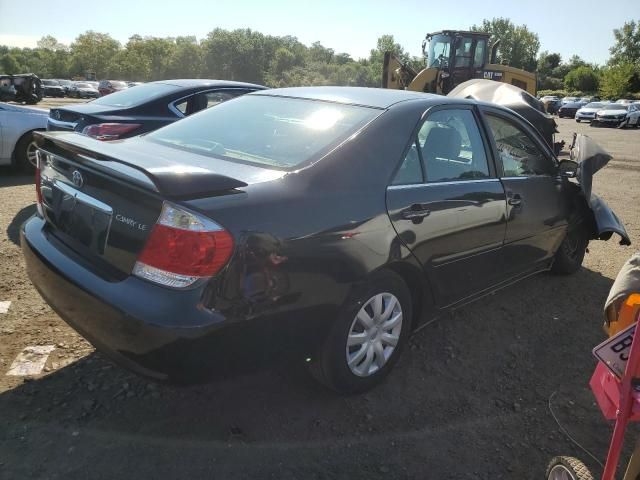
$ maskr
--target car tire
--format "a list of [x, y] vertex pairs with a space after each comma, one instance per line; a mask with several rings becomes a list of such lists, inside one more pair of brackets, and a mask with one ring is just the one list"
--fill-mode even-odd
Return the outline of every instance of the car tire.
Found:
[[[391, 271], [381, 270], [375, 274], [346, 301], [310, 368], [312, 374], [319, 382], [333, 390], [343, 394], [360, 393], [369, 390], [379, 384], [389, 373], [397, 361], [410, 335], [413, 311], [411, 294], [406, 284], [400, 276]], [[364, 324], [374, 325], [369, 330]], [[394, 328], [383, 328], [384, 324]], [[356, 342], [349, 346], [349, 340]]]
[[573, 457], [560, 456], [552, 459], [550, 463], [548, 464], [545, 477], [548, 480], [593, 480], [594, 478], [587, 467], [579, 460]]
[[35, 151], [34, 132], [32, 131], [23, 135], [16, 144], [14, 151], [14, 156], [16, 163], [16, 167], [22, 171], [31, 173], [31, 172], [35, 171]]
[[575, 120], [577, 123], [581, 123], [581, 120], [577, 119]]
[[552, 273], [560, 275], [567, 275], [572, 274], [578, 271], [582, 265], [589, 241], [588, 233], [583, 223], [579, 221], [570, 223], [565, 236], [555, 255], [551, 269]]

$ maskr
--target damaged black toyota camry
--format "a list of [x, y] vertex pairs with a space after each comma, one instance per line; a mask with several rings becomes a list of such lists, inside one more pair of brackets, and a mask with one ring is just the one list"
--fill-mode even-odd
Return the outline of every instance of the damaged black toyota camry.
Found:
[[[338, 392], [360, 392], [375, 386], [392, 368], [412, 331], [440, 312], [490, 293], [536, 272], [572, 273], [579, 269], [589, 241], [619, 234], [626, 245], [630, 242], [622, 224], [602, 201], [590, 193], [590, 175], [609, 159], [586, 138], [579, 138], [587, 169], [570, 160], [559, 162], [537, 129], [511, 110], [482, 102], [403, 91], [359, 88], [311, 87], [260, 91], [237, 98], [145, 135], [107, 143], [74, 133], [51, 132], [40, 135], [36, 183], [38, 212], [22, 226], [22, 247], [31, 281], [60, 316], [100, 350], [129, 369], [158, 380], [188, 382], [286, 356], [307, 360], [315, 377]], [[574, 176], [588, 176], [587, 196]]]

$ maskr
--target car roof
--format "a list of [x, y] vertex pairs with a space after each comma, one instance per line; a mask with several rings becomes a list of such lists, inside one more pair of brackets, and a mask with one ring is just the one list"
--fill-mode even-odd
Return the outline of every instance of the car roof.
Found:
[[170, 85], [183, 88], [206, 87], [210, 86], [213, 87], [250, 87], [254, 88], [265, 89], [266, 87], [260, 85], [249, 83], [222, 80], [208, 79], [171, 79], [169, 80], [164, 80], [148, 83], [154, 83]]
[[289, 97], [328, 101], [339, 103], [365, 106], [383, 109], [388, 108], [397, 103], [412, 100], [433, 100], [433, 103], [460, 103], [460, 99], [453, 99], [443, 96], [403, 90], [376, 88], [356, 87], [317, 86], [319, 87], [296, 87], [273, 89], [265, 91], [251, 93], [250, 95], [263, 95]]

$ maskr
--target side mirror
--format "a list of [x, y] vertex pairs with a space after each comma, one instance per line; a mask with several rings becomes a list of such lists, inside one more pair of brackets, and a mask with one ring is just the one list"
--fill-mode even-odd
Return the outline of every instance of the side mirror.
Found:
[[578, 167], [578, 163], [572, 160], [565, 159], [560, 161], [559, 166], [559, 172], [560, 176], [567, 178], [575, 178], [577, 175]]

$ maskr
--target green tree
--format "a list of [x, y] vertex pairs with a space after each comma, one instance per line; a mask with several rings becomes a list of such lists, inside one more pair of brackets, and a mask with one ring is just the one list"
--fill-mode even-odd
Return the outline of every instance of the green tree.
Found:
[[15, 56], [10, 53], [5, 53], [0, 59], [0, 66], [2, 73], [10, 75], [20, 73], [21, 68]]
[[640, 22], [631, 21], [624, 23], [623, 27], [619, 29], [614, 29], [615, 44], [610, 49], [611, 57], [609, 63], [612, 65], [629, 64], [640, 65]]
[[296, 63], [295, 55], [290, 51], [287, 48], [281, 47], [276, 50], [274, 58], [270, 69], [272, 73], [279, 76], [285, 71], [290, 69], [294, 67]]
[[526, 25], [515, 26], [508, 18], [494, 18], [491, 20], [484, 19], [481, 26], [473, 25], [470, 30], [488, 33], [492, 35], [491, 42], [500, 40], [499, 53], [499, 61], [504, 62], [513, 67], [520, 68], [530, 71], [534, 71], [537, 65], [536, 59], [540, 45], [539, 39], [537, 34], [530, 31]]
[[369, 60], [370, 64], [378, 64], [382, 66], [385, 52], [389, 51], [390, 52], [404, 63], [409, 62], [410, 60], [410, 56], [399, 43], [396, 43], [393, 35], [386, 34], [388, 35], [383, 35], [377, 39], [377, 43], [376, 48], [371, 50]]
[[50, 35], [47, 35], [42, 37], [37, 43], [37, 47], [40, 49], [55, 51], [62, 50], [68, 51], [68, 47], [60, 42], [54, 37]]
[[552, 71], [561, 64], [562, 60], [560, 53], [549, 53], [548, 51], [544, 51], [538, 56], [537, 67], [538, 73], [546, 75], [551, 75]]
[[175, 48], [168, 63], [167, 74], [168, 78], [198, 78], [202, 75], [203, 57], [202, 49], [195, 36], [189, 36], [185, 37], [177, 37], [175, 40]]
[[266, 40], [264, 34], [247, 29], [239, 29], [232, 31], [217, 28], [210, 32], [202, 43], [206, 75], [212, 78], [235, 80], [259, 83], [264, 83], [266, 73], [275, 52], [266, 55]]
[[82, 75], [86, 72], [91, 71], [95, 72], [98, 78], [105, 78], [111, 61], [121, 48], [120, 43], [107, 34], [91, 31], [87, 31], [77, 37], [75, 41], [71, 44], [71, 51], [72, 69], [75, 74]]
[[600, 86], [600, 92], [603, 97], [608, 98], [617, 98], [625, 96], [629, 92], [633, 78], [636, 73], [636, 69], [634, 65], [629, 63], [620, 64], [611, 66], [603, 70]]
[[568, 73], [564, 79], [564, 85], [567, 90], [576, 90], [584, 92], [594, 92], [598, 90], [599, 82], [599, 77], [597, 72], [590, 66], [579, 66]]

